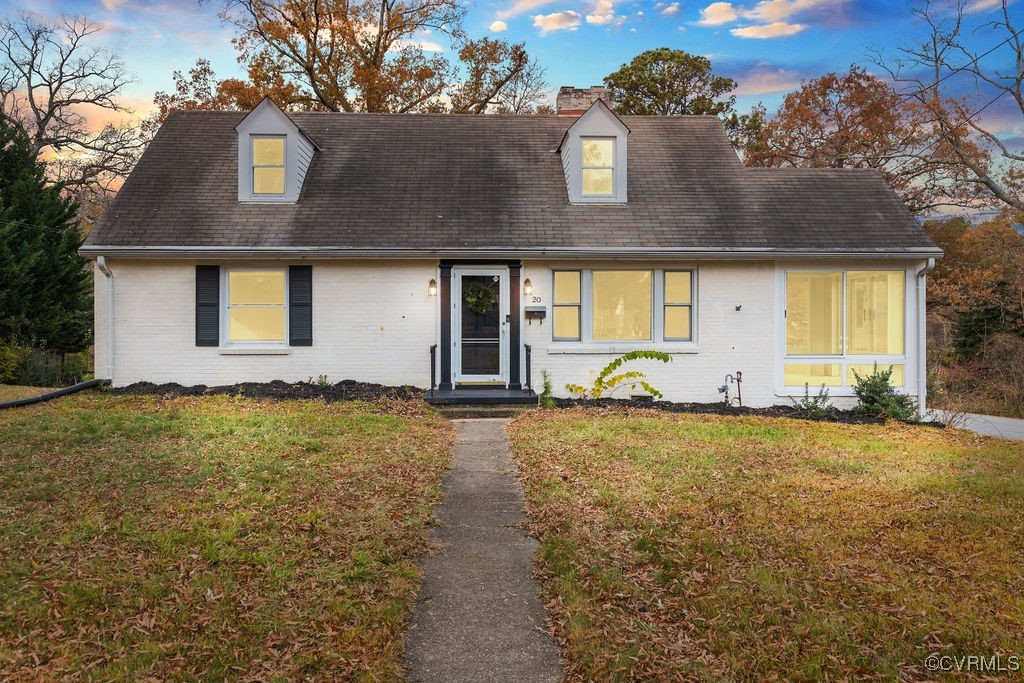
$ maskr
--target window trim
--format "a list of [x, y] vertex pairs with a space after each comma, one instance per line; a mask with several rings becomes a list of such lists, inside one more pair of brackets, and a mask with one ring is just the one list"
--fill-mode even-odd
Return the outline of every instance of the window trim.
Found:
[[[283, 197], [288, 194], [288, 134], [250, 134], [249, 154], [250, 168], [250, 195], [257, 198], [272, 198]], [[283, 143], [283, 159], [281, 165], [257, 164], [255, 160], [255, 142], [260, 139], [280, 139]], [[282, 168], [284, 179], [283, 187], [281, 193], [256, 192], [255, 172], [257, 168]]]
[[[904, 365], [904, 385], [892, 385], [897, 389], [909, 392], [915, 385], [915, 379], [910, 376], [917, 371], [910, 349], [910, 336], [912, 321], [910, 316], [916, 305], [912, 299], [913, 289], [908, 269], [867, 263], [857, 263], [840, 267], [821, 264], [810, 266], [783, 266], [778, 269], [778, 309], [782, 315], [776, 315], [778, 335], [777, 345], [776, 395], [785, 396], [802, 395], [805, 387], [785, 384], [785, 367], [788, 363], [815, 365], [840, 365], [842, 384], [826, 387], [833, 396], [853, 396], [853, 385], [848, 383], [849, 365], [871, 365], [877, 362], [880, 369], [884, 369], [891, 365]], [[851, 354], [847, 352], [847, 275], [848, 271], [861, 272], [895, 272], [903, 274], [903, 354]], [[787, 352], [787, 331], [788, 307], [787, 292], [788, 276], [789, 272], [816, 273], [841, 273], [841, 354], [791, 354]], [[817, 390], [812, 385], [809, 390]]]
[[[269, 267], [254, 266], [232, 267], [221, 267], [220, 297], [221, 301], [220, 310], [220, 333], [221, 341], [220, 348], [224, 349], [275, 350], [289, 348], [290, 312], [289, 270], [287, 266], [281, 267], [277, 266]], [[230, 340], [229, 315], [231, 306], [230, 301], [229, 279], [232, 272], [279, 272], [283, 274], [284, 282], [283, 294], [284, 324], [283, 340]]]
[[[580, 196], [585, 199], [589, 200], [613, 198], [617, 196], [617, 169], [618, 165], [617, 150], [617, 136], [580, 136]], [[603, 140], [611, 143], [612, 155], [612, 166], [587, 166], [584, 160], [584, 151], [585, 143], [592, 140]], [[610, 193], [602, 194], [589, 194], [585, 192], [583, 178], [585, 170], [611, 170], [612, 176], [612, 188]]]
[[[670, 353], [696, 352], [698, 339], [698, 317], [697, 310], [699, 279], [697, 266], [667, 268], [624, 266], [604, 266], [602, 267], [552, 268], [550, 278], [551, 296], [554, 303], [554, 273], [567, 271], [580, 272], [581, 284], [579, 309], [580, 313], [580, 339], [555, 338], [553, 320], [551, 327], [549, 353], [569, 353], [573, 352], [614, 353], [628, 345], [629, 349], [665, 347]], [[644, 271], [652, 273], [651, 294], [651, 338], [643, 340], [609, 340], [593, 338], [593, 273], [602, 271]], [[665, 272], [689, 272], [691, 279], [691, 300], [690, 306], [691, 326], [691, 335], [689, 339], [666, 338], [664, 332]]]

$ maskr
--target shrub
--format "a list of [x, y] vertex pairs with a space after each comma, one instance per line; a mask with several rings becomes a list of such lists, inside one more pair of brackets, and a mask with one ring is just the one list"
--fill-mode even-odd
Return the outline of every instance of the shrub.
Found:
[[61, 385], [62, 365], [60, 355], [48, 350], [32, 347], [25, 347], [23, 351], [18, 372], [18, 383], [27, 386], [53, 387]]
[[858, 399], [858, 404], [853, 410], [858, 413], [891, 418], [909, 422], [920, 422], [919, 408], [916, 401], [911, 397], [898, 391], [889, 383], [893, 370], [892, 366], [885, 370], [879, 370], [876, 362], [870, 375], [862, 376], [854, 370], [853, 373], [856, 380], [854, 392]]
[[639, 385], [656, 399], [663, 397], [662, 393], [646, 382], [646, 375], [638, 371], [630, 371], [614, 374], [624, 363], [639, 359], [656, 360], [668, 364], [672, 359], [670, 355], [664, 352], [644, 350], [635, 350], [627, 353], [615, 359], [602, 369], [592, 386], [586, 387], [576, 384], [567, 384], [566, 388], [570, 393], [577, 394], [583, 399], [598, 398], [611, 393], [624, 386], [634, 388]]
[[12, 344], [0, 344], [0, 383], [12, 383], [18, 380], [18, 371], [20, 363], [21, 352], [19, 346]]
[[539, 401], [542, 406], [546, 408], [551, 408], [555, 406], [552, 381], [550, 374], [547, 370], [542, 370], [541, 373], [542, 377], [543, 389], [539, 397]]
[[809, 417], [813, 419], [824, 419], [834, 417], [836, 410], [829, 398], [829, 392], [823, 383], [815, 396], [812, 397], [809, 393], [809, 383], [805, 383], [805, 396], [801, 399], [791, 399], [795, 407], [803, 412]]
[[93, 355], [88, 351], [66, 354], [64, 359], [62, 372], [63, 378], [63, 383], [70, 385], [84, 381], [90, 378], [93, 372], [91, 360]]

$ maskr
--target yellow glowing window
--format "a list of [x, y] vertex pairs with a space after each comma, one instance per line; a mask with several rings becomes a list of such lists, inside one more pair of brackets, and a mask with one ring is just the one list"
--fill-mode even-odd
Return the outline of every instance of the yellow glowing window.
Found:
[[651, 271], [594, 271], [592, 275], [592, 339], [603, 341], [652, 340], [652, 285], [653, 277]]
[[904, 282], [905, 275], [903, 271], [848, 271], [846, 287], [846, 312], [847, 354], [858, 354], [902, 355], [904, 351]]
[[252, 141], [253, 179], [253, 194], [285, 194], [285, 136], [253, 136]]
[[[857, 381], [854, 371], [861, 377], [866, 377], [874, 373], [875, 367], [873, 363], [868, 364], [847, 364], [847, 383], [852, 386], [857, 385]], [[905, 386], [905, 380], [904, 365], [900, 364], [888, 364], [878, 363], [878, 371], [892, 370], [889, 380], [890, 385], [900, 387]]]
[[553, 276], [553, 303], [552, 307], [553, 325], [553, 336], [555, 340], [580, 340], [581, 280], [581, 271], [554, 271]]
[[285, 271], [259, 271], [241, 270], [228, 272], [227, 294], [228, 308], [228, 337], [229, 341], [248, 342], [285, 342]]
[[784, 368], [784, 384], [788, 386], [803, 386], [807, 384], [811, 388], [824, 386], [841, 386], [843, 381], [841, 364], [819, 364], [785, 363]]
[[839, 355], [843, 354], [842, 341], [843, 280], [841, 272], [794, 272], [787, 273], [786, 284], [786, 354], [791, 355]]
[[664, 304], [664, 340], [692, 340], [692, 271], [667, 271], [663, 274], [665, 279], [664, 288], [665, 295]]
[[614, 140], [606, 138], [582, 138], [582, 194], [586, 196], [609, 196], [614, 195]]

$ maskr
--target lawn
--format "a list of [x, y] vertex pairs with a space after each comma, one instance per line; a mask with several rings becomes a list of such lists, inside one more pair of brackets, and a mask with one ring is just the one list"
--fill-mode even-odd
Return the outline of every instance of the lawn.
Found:
[[979, 437], [967, 432], [901, 425], [853, 426], [782, 419], [676, 415], [643, 410], [624, 412], [576, 409], [539, 411], [516, 419], [508, 428], [526, 489], [532, 528], [541, 540], [537, 566], [567, 660], [570, 677], [577, 680], [932, 679], [949, 675], [927, 669], [928, 654], [998, 656], [1004, 669], [1024, 664], [1024, 444]]
[[431, 511], [439, 496], [438, 484], [450, 458], [451, 425], [419, 404], [322, 403], [317, 401], [263, 402], [227, 397], [182, 398], [120, 397], [90, 392], [43, 405], [0, 412], [0, 679], [193, 680], [388, 680], [400, 678], [402, 641], [420, 576], [416, 561], [428, 548]]
[[0, 384], [0, 403], [10, 401], [37, 396], [53, 391], [55, 389], [40, 387]]

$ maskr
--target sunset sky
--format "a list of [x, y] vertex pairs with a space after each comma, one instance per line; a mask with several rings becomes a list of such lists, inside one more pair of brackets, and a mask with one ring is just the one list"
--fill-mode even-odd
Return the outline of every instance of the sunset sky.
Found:
[[[745, 110], [760, 100], [773, 112], [785, 93], [797, 88], [802, 81], [832, 70], [845, 71], [853, 62], [877, 73], [868, 56], [874, 49], [895, 56], [898, 47], [921, 41], [926, 36], [922, 24], [912, 16], [905, 0], [782, 0], [723, 2], [683, 0], [469, 0], [466, 28], [473, 37], [489, 35], [526, 43], [527, 50], [546, 67], [550, 86], [599, 84], [603, 77], [643, 50], [667, 45], [711, 58], [715, 72], [736, 79], [739, 108]], [[230, 40], [234, 33], [216, 17], [217, 3], [153, 2], [145, 0], [33, 0], [32, 10], [42, 16], [85, 15], [104, 26], [99, 40], [125, 60], [136, 81], [126, 92], [126, 98], [140, 111], [150, 108], [154, 91], [171, 89], [173, 69], [187, 70], [199, 58], [209, 58], [220, 77], [241, 73]], [[1013, 136], [1024, 136], [1024, 122], [1008, 95], [985, 111], [985, 122]], [[971, 0], [967, 9], [972, 27], [1000, 17], [999, 0]], [[1006, 38], [984, 27], [969, 36], [975, 48], [982, 52]], [[962, 94], [975, 97], [980, 106], [992, 98], [991, 91], [978, 92], [972, 83], [962, 78], [957, 86]], [[1009, 68], [1013, 61], [1009, 45], [985, 58], [989, 66]], [[422, 45], [439, 50], [449, 49], [443, 35], [419, 35]], [[21, 0], [0, 0], [0, 13], [10, 17], [28, 4]]]

